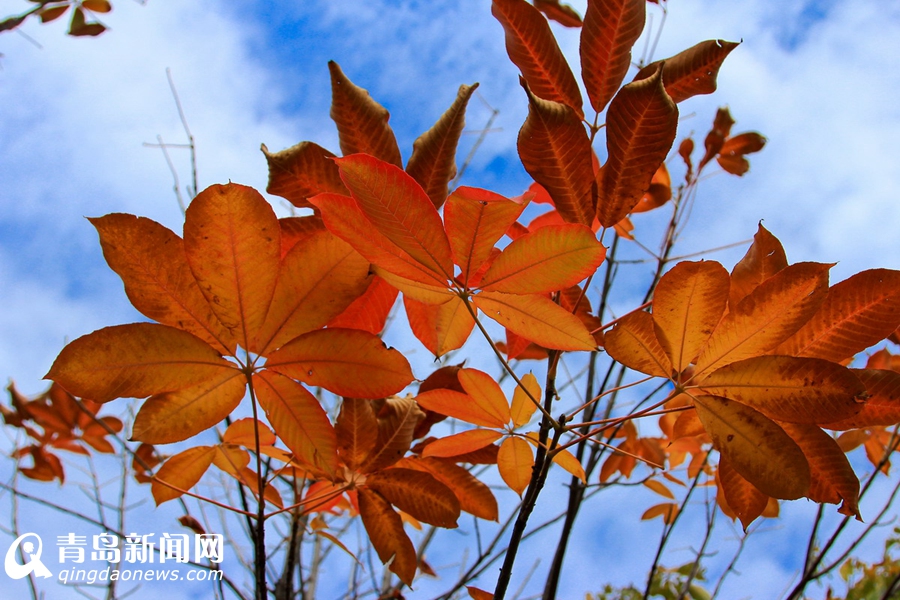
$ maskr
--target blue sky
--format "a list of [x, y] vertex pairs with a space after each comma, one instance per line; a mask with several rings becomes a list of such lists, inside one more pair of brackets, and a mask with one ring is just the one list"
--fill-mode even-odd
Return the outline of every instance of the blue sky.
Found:
[[[42, 48], [15, 33], [0, 35], [0, 251], [0, 369], [29, 394], [43, 390], [42, 377], [64, 342], [103, 326], [136, 320], [116, 276], [105, 267], [93, 229], [82, 217], [118, 212], [144, 214], [180, 232], [181, 218], [163, 155], [142, 142], [184, 140], [164, 71], [170, 67], [197, 143], [200, 186], [231, 180], [264, 189], [267, 176], [260, 142], [274, 151], [308, 139], [338, 151], [329, 105], [327, 60], [336, 60], [353, 81], [388, 108], [405, 159], [415, 139], [452, 102], [459, 84], [478, 81], [480, 98], [471, 101], [467, 128], [477, 131], [490, 117], [488, 105], [501, 112], [462, 182], [515, 196], [529, 184], [515, 154], [515, 137], [527, 107], [488, 0], [369, 2], [311, 0], [295, 3], [207, 0], [185, 3], [117, 1], [106, 19], [111, 31], [94, 40], [63, 37], [61, 23], [23, 28]], [[867, 267], [900, 267], [898, 191], [900, 178], [895, 149], [900, 130], [896, 98], [900, 83], [894, 55], [900, 30], [900, 7], [863, 1], [789, 3], [766, 1], [680, 0], [671, 4], [655, 58], [665, 57], [707, 38], [744, 40], [722, 67], [717, 94], [683, 103], [679, 138], [690, 133], [701, 144], [717, 106], [728, 105], [737, 122], [734, 131], [757, 130], [770, 139], [765, 151], [751, 157], [752, 169], [742, 180], [721, 173], [702, 183], [692, 219], [676, 253], [686, 254], [751, 238], [760, 220], [784, 242], [790, 261], [838, 262], [831, 274], [835, 282]], [[632, 525], [652, 499], [613, 495], [586, 512], [572, 552], [564, 597], [573, 597], [604, 580], [620, 584], [640, 579], [647, 562], [639, 545], [619, 547], [621, 536], [656, 539], [659, 523]], [[748, 553], [742, 571], [755, 574], [755, 598], [777, 597], [787, 583], [796, 557], [769, 551], [806, 531], [797, 521], [784, 520]], [[566, 55], [577, 61], [577, 32], [555, 27]], [[636, 217], [637, 235], [658, 228], [659, 216]], [[711, 255], [729, 267], [745, 252], [743, 248]], [[20, 0], [0, 0], [0, 15], [14, 14], [26, 4]], [[173, 150], [182, 183], [188, 182], [188, 156]], [[803, 502], [786, 505], [784, 513], [809, 516], [813, 506]], [[428, 372], [427, 354], [418, 347], [417, 376]], [[731, 598], [747, 590], [746, 580], [734, 576]], [[534, 546], [523, 555], [521, 572], [539, 555]], [[660, 12], [650, 7], [654, 28], [660, 24]], [[548, 492], [548, 515], [559, 496]], [[468, 133], [463, 140], [464, 153], [476, 136]], [[279, 198], [271, 199], [282, 215], [287, 212]], [[625, 297], [618, 308], [630, 307], [635, 299]]]

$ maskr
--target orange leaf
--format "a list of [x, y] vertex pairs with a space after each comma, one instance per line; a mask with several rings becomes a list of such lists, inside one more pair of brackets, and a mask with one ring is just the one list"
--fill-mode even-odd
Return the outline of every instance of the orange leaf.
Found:
[[260, 194], [251, 188], [234, 184], [210, 186], [193, 199], [185, 214], [184, 243], [188, 262], [202, 292], [223, 325], [232, 331], [244, 348], [250, 351], [258, 351], [254, 342], [269, 309], [276, 283], [280, 258], [280, 228], [273, 210]]
[[423, 457], [453, 457], [472, 452], [488, 446], [501, 438], [503, 434], [497, 431], [489, 429], [473, 429], [435, 440], [426, 445], [422, 453]]
[[456, 293], [449, 289], [446, 283], [442, 286], [437, 286], [420, 282], [395, 275], [384, 269], [377, 266], [373, 266], [372, 271], [393, 287], [403, 293], [405, 299], [408, 298], [426, 304], [434, 306], [444, 304], [457, 297]]
[[445, 226], [454, 261], [461, 269], [461, 280], [468, 285], [469, 278], [488, 260], [495, 245], [523, 211], [525, 204], [521, 204], [489, 191], [477, 188], [459, 187], [448, 197], [444, 211]]
[[44, 8], [38, 11], [42, 23], [48, 23], [60, 17], [69, 9], [71, 5], [65, 4], [67, 5]]
[[740, 44], [721, 40], [706, 40], [663, 61], [656, 61], [642, 68], [635, 77], [635, 81], [652, 76], [664, 61], [663, 77], [667, 94], [676, 102], [680, 102], [695, 95], [710, 94], [716, 90], [716, 78], [722, 63], [731, 51]]
[[900, 326], [900, 271], [884, 269], [872, 269], [857, 274], [831, 287], [818, 312], [795, 334], [776, 349], [779, 354], [822, 358], [835, 362], [841, 362], [887, 337]]
[[480, 589], [473, 586], [465, 586], [468, 592], [470, 597], [474, 600], [493, 600], [494, 594]]
[[675, 498], [671, 491], [662, 483], [654, 479], [649, 479], [645, 481], [644, 480], [643, 485], [648, 488], [660, 495], [666, 498], [674, 500]]
[[574, 455], [566, 449], [562, 449], [556, 451], [553, 455], [552, 461], [557, 464], [572, 475], [577, 478], [583, 483], [586, 483], [586, 476], [582, 465]]
[[507, 51], [511, 60], [520, 70], [528, 85], [538, 97], [568, 105], [575, 110], [579, 118], [583, 117], [582, 100], [577, 82], [550, 29], [548, 22], [538, 10], [523, 0], [493, 0], [492, 13], [502, 25], [505, 32]]
[[[212, 463], [218, 451], [216, 446], [199, 446], [190, 448], [167, 459], [160, 468], [151, 482], [151, 491], [157, 506], [169, 500], [179, 498], [183, 492], [178, 490], [188, 491], [197, 484]], [[177, 490], [164, 484], [163, 481], [179, 489]]]
[[366, 486], [376, 491], [392, 504], [420, 521], [439, 527], [456, 528], [460, 510], [459, 502], [455, 494], [446, 486], [427, 472], [402, 468], [393, 468], [369, 474], [366, 479]]
[[808, 497], [815, 502], [842, 503], [839, 512], [846, 515], [851, 515], [861, 520], [858, 505], [860, 484], [846, 456], [836, 441], [829, 435], [814, 425], [782, 423], [782, 427], [802, 449], [809, 463], [811, 474], [811, 483]]
[[449, 242], [444, 231], [442, 222], [434, 206], [419, 184], [398, 167], [367, 155], [358, 154], [336, 159], [343, 180], [362, 211], [378, 231], [428, 269], [452, 279], [453, 267]]
[[345, 310], [353, 301], [364, 293], [368, 285], [369, 263], [349, 245], [327, 231], [320, 231], [306, 237], [294, 245], [283, 259], [271, 305], [255, 344], [261, 353], [265, 354], [304, 333], [322, 327]]
[[509, 418], [508, 408], [504, 399], [502, 407], [506, 412], [505, 417], [500, 410], [500, 406], [493, 406], [489, 399], [483, 394], [479, 396], [479, 401], [469, 395], [447, 389], [435, 389], [417, 395], [416, 400], [423, 408], [477, 425], [500, 428], [507, 425]]
[[331, 118], [335, 121], [338, 131], [341, 149], [344, 156], [357, 153], [364, 153], [397, 166], [402, 165], [399, 148], [393, 132], [388, 123], [389, 113], [385, 108], [371, 98], [366, 90], [355, 85], [346, 76], [336, 62], [328, 61], [332, 90]]
[[422, 186], [436, 208], [440, 208], [447, 198], [449, 182], [456, 176], [455, 156], [458, 142], [465, 123], [464, 117], [467, 104], [478, 83], [469, 86], [461, 84], [457, 97], [449, 108], [430, 129], [417, 138], [413, 145], [413, 151], [406, 166], [406, 172]]
[[696, 362], [696, 375], [747, 358], [767, 353], [793, 334], [815, 314], [827, 294], [829, 265], [816, 263], [797, 263], [782, 270], [762, 283], [727, 314], [713, 333]]
[[642, 311], [637, 311], [626, 315], [620, 319], [613, 329], [605, 334], [603, 342], [604, 349], [613, 359], [630, 368], [649, 375], [667, 378], [672, 376], [672, 367], [668, 356], [659, 341], [652, 317], [649, 313]]
[[437, 357], [459, 348], [467, 341], [476, 323], [461, 298], [454, 296], [449, 301], [437, 306], [424, 304], [413, 300], [408, 297], [404, 297], [404, 304], [413, 334]]
[[586, 131], [577, 112], [565, 104], [541, 98], [539, 94], [526, 87], [529, 101], [529, 114], [518, 135], [517, 147], [522, 163], [526, 170], [550, 195], [556, 208], [565, 221], [590, 226], [594, 219], [594, 173], [591, 161], [592, 152]]
[[152, 220], [125, 214], [111, 214], [99, 218], [89, 219], [98, 231], [104, 255], [110, 267], [122, 278], [128, 298], [141, 313], [158, 322], [188, 331], [215, 347], [230, 353], [235, 350], [236, 341], [232, 335], [221, 323], [212, 311], [192, 274], [184, 253], [184, 242], [173, 232]]
[[513, 398], [509, 410], [513, 423], [514, 427], [520, 427], [528, 423], [537, 409], [537, 405], [534, 401], [541, 402], [541, 388], [532, 372], [530, 372], [521, 377], [521, 381], [524, 387], [517, 385], [513, 393]]
[[[323, 387], [339, 395], [362, 398], [381, 398], [400, 391], [414, 379], [409, 365], [404, 356], [397, 351], [386, 347], [380, 338], [364, 331], [351, 329], [328, 328], [309, 332], [297, 338], [270, 354], [266, 363], [267, 368], [299, 380], [312, 386]], [[346, 373], [353, 373], [353, 377], [348, 377]]]
[[374, 449], [378, 438], [377, 420], [370, 401], [351, 398], [346, 398], [342, 401], [340, 411], [337, 418], [335, 432], [338, 445], [338, 451], [343, 461], [349, 469], [356, 470], [366, 459]]
[[82, 0], [81, 5], [84, 8], [90, 11], [100, 13], [107, 13], [111, 11], [112, 7], [108, 0]]
[[380, 406], [377, 411], [378, 437], [374, 449], [360, 469], [361, 472], [369, 473], [392, 466], [406, 454], [410, 447], [416, 427], [425, 415], [411, 396], [401, 398], [395, 396], [376, 403]]
[[669, 524], [673, 522], [679, 511], [678, 509], [678, 505], [673, 503], [662, 503], [653, 506], [646, 510], [641, 516], [641, 520], [650, 520], [656, 517], [662, 517], [665, 524]]
[[446, 285], [447, 277], [421, 264], [408, 253], [378, 231], [353, 198], [335, 194], [324, 193], [311, 198], [310, 202], [320, 211], [324, 222], [330, 231], [349, 244], [369, 261], [399, 276], [431, 285]]
[[544, 347], [562, 350], [583, 350], [590, 351], [596, 349], [596, 343], [580, 319], [543, 296], [535, 295], [518, 295], [487, 291], [480, 293], [473, 298], [474, 305], [491, 318], [515, 333], [527, 338]]
[[255, 449], [257, 436], [258, 436], [260, 446], [273, 446], [276, 442], [276, 438], [274, 432], [265, 424], [252, 418], [248, 417], [233, 422], [229, 425], [224, 434], [222, 439], [223, 443], [243, 445], [246, 448]]
[[757, 518], [763, 514], [770, 498], [758, 490], [755, 486], [740, 475], [731, 465], [727, 457], [720, 456], [716, 478], [720, 489], [729, 507], [741, 521], [745, 532], [751, 523]]
[[608, 160], [600, 172], [601, 188], [597, 206], [597, 216], [602, 226], [611, 227], [623, 219], [641, 199], [649, 188], [654, 175], [664, 160], [674, 141], [678, 118], [678, 108], [663, 88], [662, 69], [657, 69], [656, 73], [649, 78], [627, 84], [615, 96], [609, 106], [607, 117], [607, 142]]
[[654, 292], [653, 307], [653, 321], [659, 342], [670, 358], [674, 370], [680, 373], [696, 358], [719, 322], [726, 308], [730, 286], [729, 274], [718, 262], [681, 262], [661, 278]]
[[264, 144], [260, 147], [268, 163], [269, 177], [268, 184], [266, 189], [267, 193], [280, 196], [288, 200], [295, 206], [303, 208], [311, 208], [308, 198], [324, 192], [347, 194], [347, 190], [340, 178], [336, 164], [331, 159], [336, 155], [314, 143], [305, 141], [293, 147], [271, 154]]
[[731, 274], [730, 306], [734, 307], [764, 281], [779, 271], [788, 266], [785, 252], [780, 241], [760, 224], [757, 232], [754, 236], [754, 240], [744, 257], [734, 267]]
[[727, 398], [741, 402], [761, 412], [770, 418], [790, 423], [825, 423], [853, 417], [862, 409], [866, 388], [850, 369], [825, 360], [784, 356], [755, 357], [732, 363], [711, 373], [700, 385], [703, 393]]
[[172, 443], [187, 439], [217, 424], [227, 417], [240, 403], [246, 391], [246, 380], [241, 372], [236, 370], [223, 371], [222, 374], [200, 384], [174, 392], [153, 396], [146, 400], [135, 417], [132, 432], [131, 439], [153, 444]]
[[894, 371], [867, 369], [853, 369], [853, 371], [866, 387], [867, 398], [860, 411], [854, 416], [823, 425], [826, 429], [841, 430], [893, 425], [900, 422], [900, 374]]
[[343, 312], [329, 323], [328, 327], [359, 329], [374, 334], [379, 334], [384, 328], [387, 318], [399, 292], [379, 277], [374, 276], [364, 294], [358, 298]]
[[59, 354], [45, 378], [57, 382], [74, 395], [100, 402], [106, 402], [119, 397], [145, 397], [150, 395], [181, 390], [201, 383], [236, 368], [234, 364], [223, 359], [207, 344], [193, 335], [168, 326], [148, 323], [136, 323], [104, 328], [81, 337], [68, 344]]
[[463, 368], [456, 374], [461, 385], [487, 420], [493, 420], [499, 428], [507, 425], [510, 419], [510, 410], [503, 391], [494, 379], [486, 373], [475, 369]]
[[82, 36], [97, 36], [104, 32], [106, 28], [103, 24], [95, 22], [87, 23], [84, 12], [80, 6], [74, 10], [70, 23], [68, 34], [75, 37]]
[[285, 217], [278, 220], [281, 233], [281, 256], [283, 261], [285, 255], [298, 243], [319, 233], [327, 230], [322, 220], [320, 215], [314, 214], [300, 217]]
[[642, 0], [625, 0], [601, 1], [591, 0], [587, 5], [581, 37], [580, 52], [583, 79], [593, 108], [599, 113], [603, 110], [619, 88], [631, 64], [631, 48], [643, 32], [646, 16], [646, 2]]
[[360, 515], [371, 542], [382, 562], [386, 564], [390, 561], [389, 569], [405, 583], [411, 586], [416, 573], [417, 563], [415, 548], [403, 529], [402, 520], [386, 500], [375, 491], [362, 488], [358, 490]]
[[337, 469], [337, 442], [335, 432], [324, 410], [317, 399], [301, 385], [285, 376], [266, 371], [262, 371], [253, 375], [253, 380], [257, 398], [276, 434], [299, 460], [333, 475]]
[[[217, 451], [213, 459], [213, 463], [221, 470], [235, 477], [241, 482], [241, 473], [248, 465], [250, 461], [250, 454], [244, 449], [239, 447], [219, 445], [215, 447]], [[242, 482], [248, 487], [252, 489], [258, 487], [256, 479], [251, 482], [248, 481]]]
[[[652, 177], [650, 187], [638, 203], [632, 210], [632, 214], [650, 211], [662, 206], [672, 198], [671, 178], [665, 163], [662, 163]], [[630, 219], [627, 218], [616, 224], [616, 230], [620, 236], [633, 240], [633, 237], [624, 236], [620, 231], [623, 226], [629, 234], [633, 229]]]
[[754, 132], [746, 132], [725, 140], [716, 159], [720, 166], [728, 173], [739, 176], [743, 175], [751, 168], [748, 161], [743, 154], [761, 151], [767, 140], [761, 134]]
[[606, 250], [597, 240], [590, 228], [580, 224], [560, 224], [540, 228], [513, 241], [494, 261], [479, 283], [479, 287], [485, 290], [521, 294], [536, 294], [549, 293], [572, 286], [592, 275], [605, 258]]
[[500, 446], [497, 463], [500, 474], [506, 484], [514, 491], [521, 496], [530, 481], [534, 464], [534, 456], [530, 444], [520, 437], [507, 437]]
[[534, 6], [543, 13], [550, 20], [552, 20], [566, 27], [576, 28], [582, 26], [582, 20], [579, 14], [570, 6], [566, 4], [561, 4], [560, 0], [533, 0]]
[[713, 447], [729, 460], [736, 471], [764, 494], [781, 499], [796, 499], [808, 493], [810, 482], [810, 469], [806, 458], [800, 448], [780, 426], [757, 411], [741, 403], [713, 396], [699, 396], [694, 399], [697, 414], [712, 439]]
[[497, 502], [489, 487], [471, 474], [468, 470], [457, 465], [451, 460], [436, 458], [420, 458], [418, 459], [404, 459], [398, 466], [427, 472], [450, 489], [456, 496], [459, 502], [460, 509], [480, 518], [498, 521], [498, 507]]

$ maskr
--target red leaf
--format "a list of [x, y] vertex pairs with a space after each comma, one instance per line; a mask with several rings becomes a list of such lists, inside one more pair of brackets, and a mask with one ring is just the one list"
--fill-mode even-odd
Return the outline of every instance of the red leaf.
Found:
[[739, 43], [729, 42], [722, 40], [707, 40], [663, 61], [656, 61], [646, 66], [637, 73], [634, 80], [637, 81], [653, 75], [661, 62], [665, 63], [663, 75], [666, 90], [675, 102], [680, 102], [695, 95], [709, 94], [715, 91], [717, 75], [723, 61]]
[[280, 196], [288, 200], [295, 206], [303, 208], [311, 208], [307, 198], [326, 192], [344, 194], [348, 193], [340, 178], [336, 164], [331, 159], [336, 155], [312, 142], [301, 142], [300, 144], [276, 153], [270, 153], [264, 144], [260, 147], [268, 163], [269, 175], [267, 193]]
[[329, 323], [328, 327], [359, 329], [374, 334], [379, 334], [384, 328], [388, 316], [399, 292], [379, 277], [374, 276], [364, 294], [355, 300], [348, 308]]
[[590, 0], [587, 5], [581, 37], [580, 52], [583, 78], [592, 106], [598, 113], [602, 111], [618, 89], [631, 65], [631, 49], [643, 31], [646, 15], [645, 0]]
[[534, 7], [523, 0], [493, 0], [492, 13], [500, 22], [506, 34], [506, 48], [512, 62], [518, 66], [529, 87], [537, 97], [568, 105], [576, 112], [579, 118], [583, 117], [581, 94], [573, 74], [554, 37], [544, 16]]
[[444, 231], [442, 222], [434, 206], [419, 184], [399, 168], [366, 155], [359, 154], [336, 160], [343, 180], [362, 211], [379, 232], [427, 268], [449, 279], [453, 279], [453, 265], [449, 242]]
[[594, 171], [591, 162], [592, 152], [589, 139], [579, 115], [568, 105], [541, 98], [528, 87], [525, 88], [529, 99], [529, 114], [519, 133], [517, 144], [519, 155], [526, 170], [551, 196], [555, 206], [565, 221], [590, 226], [594, 219], [593, 189], [595, 185]]
[[477, 82], [471, 86], [461, 85], [457, 97], [449, 108], [430, 129], [417, 138], [413, 145], [413, 152], [408, 161], [406, 172], [420, 184], [436, 208], [440, 208], [447, 198], [449, 182], [457, 175], [455, 160], [457, 145], [465, 123], [464, 117], [467, 104], [472, 94], [478, 86]]
[[486, 190], [468, 187], [459, 187], [448, 197], [444, 212], [445, 228], [448, 236], [454, 261], [461, 269], [460, 277], [466, 286], [470, 278], [488, 259], [495, 245], [523, 211], [526, 206]]
[[607, 116], [607, 140], [608, 160], [600, 172], [602, 184], [597, 206], [599, 222], [605, 227], [611, 227], [626, 217], [649, 188], [654, 175], [664, 160], [675, 138], [678, 118], [678, 108], [663, 88], [662, 69], [657, 69], [655, 74], [646, 79], [630, 83], [621, 89], [610, 104]]
[[402, 163], [399, 148], [393, 132], [388, 123], [389, 114], [386, 109], [370, 97], [368, 92], [352, 83], [346, 76], [336, 62], [330, 60], [328, 64], [331, 77], [332, 93], [331, 118], [335, 121], [338, 131], [341, 149], [344, 156], [357, 153], [364, 153], [400, 167]]

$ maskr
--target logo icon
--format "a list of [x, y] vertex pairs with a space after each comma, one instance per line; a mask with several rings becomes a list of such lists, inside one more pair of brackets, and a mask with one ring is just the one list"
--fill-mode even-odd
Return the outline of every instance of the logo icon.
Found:
[[[45, 578], [52, 577], [52, 574], [40, 560], [42, 549], [42, 539], [35, 533], [26, 533], [19, 536], [10, 546], [5, 556], [4, 567], [8, 576], [13, 579], [21, 579], [33, 572], [35, 576]], [[21, 547], [23, 555], [27, 558], [25, 564], [19, 563], [16, 556], [16, 551]], [[22, 541], [27, 538], [34, 538], [38, 541], [36, 551], [34, 541]]]

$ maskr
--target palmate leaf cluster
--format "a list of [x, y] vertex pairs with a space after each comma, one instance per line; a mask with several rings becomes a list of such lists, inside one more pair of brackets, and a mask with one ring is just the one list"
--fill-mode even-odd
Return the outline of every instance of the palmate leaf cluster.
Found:
[[[281, 219], [258, 191], [234, 183], [210, 186], [190, 202], [181, 236], [146, 218], [116, 213], [92, 219], [109, 266], [121, 277], [130, 302], [151, 322], [106, 327], [65, 346], [47, 375], [55, 385], [39, 400], [17, 397], [3, 417], [32, 437], [30, 478], [64, 479], [52, 449], [107, 451], [105, 436], [123, 425], [108, 418], [101, 429], [72, 411], [79, 404], [90, 415], [117, 398], [145, 398], [130, 426], [130, 439], [141, 443], [134, 465], [158, 504], [190, 494], [213, 466], [256, 499], [257, 509], [229, 508], [257, 522], [260, 546], [265, 521], [282, 513], [358, 515], [379, 558], [407, 586], [426, 568], [404, 528], [404, 521], [454, 529], [462, 511], [495, 522], [500, 514], [492, 489], [472, 474], [472, 465], [496, 465], [502, 481], [532, 509], [551, 464], [566, 470], [584, 486], [590, 477], [578, 448], [599, 444], [616, 447], [600, 468], [599, 481], [630, 476], [638, 461], [674, 468], [690, 458], [688, 476], [717, 486], [719, 508], [746, 528], [759, 517], [777, 515], [778, 500], [806, 499], [838, 505], [840, 513], [859, 518], [859, 480], [844, 453], [861, 444], [874, 455], [887, 427], [900, 421], [900, 374], [887, 357], [859, 369], [848, 366], [853, 358], [900, 328], [900, 272], [876, 268], [831, 285], [828, 263], [789, 263], [779, 239], [760, 226], [746, 256], [730, 271], [715, 261], [680, 261], [660, 276], [650, 301], [604, 325], [605, 289], [597, 302], [595, 276], [609, 266], [608, 239], [633, 240], [632, 215], [669, 206], [713, 163], [736, 176], [748, 172], [747, 154], [761, 150], [766, 140], [755, 131], [732, 135], [733, 118], [720, 109], [696, 161], [692, 139], [682, 139], [676, 151], [685, 166], [684, 183], [674, 189], [666, 162], [675, 144], [681, 102], [715, 90], [716, 73], [736, 43], [710, 39], [663, 61], [647, 64], [626, 84], [634, 44], [645, 29], [644, 0], [590, 1], [583, 19], [559, 2], [492, 1], [492, 12], [504, 30], [508, 54], [519, 69], [528, 115], [517, 137], [518, 154], [535, 183], [514, 199], [474, 186], [451, 189], [467, 103], [479, 84], [463, 85], [445, 113], [416, 140], [405, 166], [385, 109], [331, 61], [332, 117], [338, 129], [341, 157], [309, 140], [277, 153], [262, 146], [269, 168], [268, 192], [286, 199], [306, 214]], [[666, 383], [669, 394], [647, 410], [604, 420], [585, 418], [607, 392], [603, 390], [558, 416], [554, 376], [561, 353], [603, 353], [625, 368]], [[444, 366], [431, 373], [414, 373], [403, 353], [384, 344], [380, 335], [399, 295], [412, 333], [437, 359], [461, 348], [477, 330], [514, 382], [508, 394], [482, 364]], [[547, 17], [580, 27], [581, 78], [590, 110], [548, 24]], [[667, 485], [688, 483], [668, 474], [643, 483], [666, 500], [643, 513], [671, 525], [681, 508]], [[688, 571], [657, 571], [649, 593], [703, 598], [704, 590], [686, 578]], [[165, 458], [158, 450], [166, 444], [186, 441], [227, 421], [217, 445], [194, 445]], [[546, 359], [548, 376], [544, 383], [510, 363]], [[656, 417], [662, 437], [640, 437], [633, 419]], [[449, 417], [461, 423], [459, 432], [438, 438], [431, 426]], [[506, 331], [505, 341], [494, 341], [483, 325], [487, 318]], [[340, 401], [333, 415], [322, 405], [323, 390]], [[314, 533], [347, 549], [321, 522]], [[550, 208], [535, 218], [525, 209], [532, 203]], [[254, 417], [230, 420], [243, 404]], [[472, 587], [473, 598], [492, 597]]]

